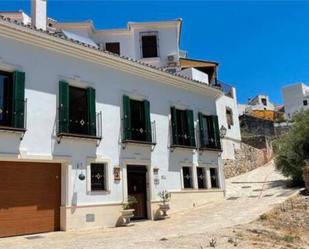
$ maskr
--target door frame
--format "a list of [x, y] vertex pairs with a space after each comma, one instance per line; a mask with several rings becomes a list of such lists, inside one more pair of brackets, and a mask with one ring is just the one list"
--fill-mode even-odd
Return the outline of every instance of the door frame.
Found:
[[131, 160], [127, 160], [123, 162], [123, 177], [122, 175], [123, 181], [123, 202], [127, 201], [128, 195], [128, 191], [127, 172], [127, 166], [130, 165], [142, 166], [146, 167], [147, 170], [146, 175], [146, 205], [147, 215], [147, 219], [152, 219], [151, 211], [152, 189], [151, 179], [152, 179], [151, 163], [148, 161]]
[[[147, 198], [147, 174], [148, 170], [146, 166], [144, 165], [133, 165], [129, 164], [131, 165], [127, 165], [127, 186], [129, 189], [129, 182], [128, 180], [129, 176], [128, 171], [128, 167], [132, 167], [136, 169], [130, 169], [132, 170], [130, 174], [130, 175], [134, 175], [135, 171], [142, 179], [143, 177], [143, 181], [145, 181], [145, 185], [143, 184], [144, 185], [142, 195], [143, 193], [145, 200], [144, 198], [143, 204], [144, 208], [145, 216], [141, 218], [136, 218], [136, 220], [139, 220], [148, 219], [148, 215]], [[135, 219], [135, 217], [134, 217], [131, 219]]]

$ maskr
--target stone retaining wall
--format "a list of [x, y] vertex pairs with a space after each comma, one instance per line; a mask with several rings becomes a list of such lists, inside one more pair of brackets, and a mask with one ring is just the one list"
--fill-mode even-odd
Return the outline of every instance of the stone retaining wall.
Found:
[[225, 178], [228, 178], [242, 174], [255, 169], [263, 165], [269, 161], [270, 159], [271, 161], [272, 153], [267, 148], [263, 149], [258, 149], [244, 143], [241, 143], [240, 148], [241, 149], [235, 149], [235, 160], [227, 159], [224, 160], [224, 168]]

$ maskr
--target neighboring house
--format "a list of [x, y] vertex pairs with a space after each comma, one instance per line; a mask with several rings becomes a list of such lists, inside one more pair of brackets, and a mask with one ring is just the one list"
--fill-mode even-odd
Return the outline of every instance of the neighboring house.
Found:
[[282, 88], [283, 102], [284, 102], [285, 116], [286, 119], [291, 119], [295, 113], [305, 110], [309, 109], [309, 86], [308, 86], [303, 83], [297, 83], [295, 84], [286, 86]]
[[251, 115], [258, 118], [267, 119], [273, 121], [275, 121], [280, 115], [280, 114], [277, 110], [276, 106], [270, 101], [268, 96], [266, 95], [258, 95], [252, 99], [249, 99], [248, 104], [240, 104], [238, 105], [238, 109], [239, 115]]
[[[96, 31], [91, 23], [61, 23], [46, 17], [46, 0], [34, 0], [31, 25], [23, 12], [16, 12], [17, 20], [10, 15], [3, 15], [0, 20], [0, 138], [2, 142], [0, 146], [0, 172], [3, 178], [0, 182], [0, 206], [0, 237], [51, 231], [115, 226], [119, 219], [122, 203], [127, 201], [129, 195], [136, 197], [135, 219], [153, 219], [158, 209], [158, 193], [163, 190], [171, 192], [171, 213], [223, 198], [225, 190], [220, 135], [220, 128], [226, 127], [226, 141], [234, 136], [238, 143], [239, 137], [235, 88], [226, 92], [216, 76], [217, 63], [203, 62], [198, 72], [191, 68], [192, 74], [185, 76], [185, 67], [180, 58], [184, 55], [179, 49], [181, 20], [150, 23], [130, 23], [126, 30]], [[223, 149], [229, 145], [223, 144]]]

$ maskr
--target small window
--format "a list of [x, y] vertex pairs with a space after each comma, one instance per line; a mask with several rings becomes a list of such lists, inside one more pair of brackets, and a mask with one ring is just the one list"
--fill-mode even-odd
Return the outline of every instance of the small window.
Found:
[[262, 98], [261, 101], [264, 106], [267, 106], [267, 99], [266, 98]]
[[307, 100], [303, 100], [303, 105], [306, 106], [308, 105], [308, 101]]
[[228, 128], [231, 129], [231, 127], [233, 124], [233, 114], [231, 109], [230, 108], [226, 108], [226, 115]]
[[118, 42], [109, 42], [111, 43], [106, 43], [105, 47], [107, 51], [120, 55], [120, 43]]
[[198, 187], [199, 189], [203, 189], [207, 188], [206, 179], [205, 169], [200, 167], [197, 167], [197, 173], [198, 183]]
[[142, 54], [142, 58], [147, 58], [158, 57], [158, 47], [157, 38], [157, 34], [153, 32], [149, 32], [151, 33], [142, 33], [141, 36], [141, 42]]
[[90, 172], [91, 170], [91, 191], [106, 191], [106, 173], [105, 164], [93, 163], [92, 163], [90, 167], [91, 167]]
[[186, 188], [193, 188], [192, 177], [192, 172], [190, 167], [184, 167], [182, 168], [183, 178], [183, 187]]
[[214, 188], [218, 188], [218, 178], [217, 169], [215, 168], [210, 168], [210, 173], [211, 183], [211, 187]]

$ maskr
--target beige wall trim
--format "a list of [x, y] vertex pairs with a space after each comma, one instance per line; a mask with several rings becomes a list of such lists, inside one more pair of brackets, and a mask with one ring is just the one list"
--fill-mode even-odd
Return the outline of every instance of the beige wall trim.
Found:
[[225, 190], [221, 189], [182, 189], [184, 190], [176, 191], [170, 191], [170, 193], [175, 193], [173, 194], [180, 193], [184, 193], [182, 194], [191, 193], [202, 193], [217, 192], [222, 192]]
[[62, 208], [69, 209], [83, 208], [96, 207], [100, 207], [113, 206], [117, 206], [122, 205], [122, 202], [117, 202], [119, 203], [108, 203], [100, 204], [84, 205], [68, 206], [62, 206]]

